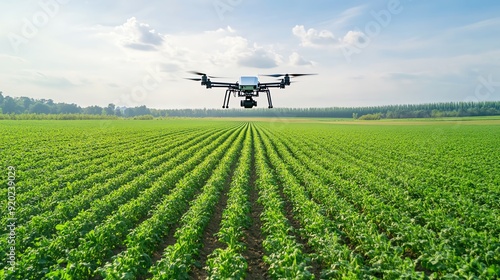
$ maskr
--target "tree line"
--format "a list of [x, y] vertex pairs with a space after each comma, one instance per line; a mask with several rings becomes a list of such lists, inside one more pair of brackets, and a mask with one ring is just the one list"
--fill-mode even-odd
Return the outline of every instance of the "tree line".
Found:
[[9, 115], [21, 115], [19, 114], [30, 115], [85, 115], [90, 117], [87, 118], [94, 118], [90, 116], [104, 116], [125, 117], [134, 117], [147, 115], [151, 115], [151, 110], [144, 105], [132, 108], [121, 108], [111, 103], [105, 107], [101, 107], [96, 105], [85, 107], [81, 107], [76, 104], [60, 103], [56, 103], [51, 99], [35, 99], [27, 97], [16, 97], [4, 96], [0, 91], [0, 114]]
[[194, 117], [198, 118], [209, 117], [292, 117], [374, 119], [387, 118], [391, 119], [404, 118], [430, 118], [476, 116], [487, 116], [500, 115], [500, 101], [470, 102], [453, 102], [418, 104], [392, 105], [383, 106], [351, 107], [307, 108], [275, 108], [270, 110], [266, 108], [248, 109], [158, 109], [148, 108], [144, 105], [131, 108], [118, 107], [113, 104], [103, 107], [97, 106], [81, 107], [75, 104], [57, 103], [50, 99], [35, 99], [27, 97], [16, 97], [4, 96], [0, 91], [0, 114], [7, 118], [15, 118], [4, 116], [28, 115], [32, 118], [43, 118], [50, 115], [57, 119], [121, 118], [147, 119], [153, 117]]

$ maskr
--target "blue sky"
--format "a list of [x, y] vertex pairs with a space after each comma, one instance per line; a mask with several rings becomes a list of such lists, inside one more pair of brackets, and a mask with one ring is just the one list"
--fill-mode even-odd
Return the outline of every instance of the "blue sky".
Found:
[[[206, 90], [197, 83], [183, 79], [190, 76], [186, 71], [195, 70], [229, 78], [221, 81], [236, 81], [240, 75], [275, 73], [316, 73], [320, 75], [297, 78], [297, 83], [284, 90], [275, 89], [272, 93], [275, 107], [307, 107], [362, 106], [435, 102], [500, 100], [500, 8], [499, 1], [426, 1], [422, 0], [318, 1], [205, 0], [191, 1], [88, 1], [54, 0], [23, 1], [5, 0], [0, 3], [0, 89], [5, 95], [52, 99], [57, 102], [75, 103], [82, 106], [115, 104], [128, 107], [143, 105], [154, 108], [221, 108], [224, 89]], [[240, 102], [233, 98], [229, 106], [238, 107]], [[261, 108], [267, 101], [261, 96], [258, 101]]]

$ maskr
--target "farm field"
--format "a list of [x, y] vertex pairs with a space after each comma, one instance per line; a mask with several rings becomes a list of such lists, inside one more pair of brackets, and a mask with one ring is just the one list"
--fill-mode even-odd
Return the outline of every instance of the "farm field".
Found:
[[0, 121], [1, 262], [0, 279], [356, 279], [500, 279], [500, 121], [495, 119], [459, 121], [371, 122], [271, 119], [237, 120], [216, 120], [167, 119], [148, 121]]

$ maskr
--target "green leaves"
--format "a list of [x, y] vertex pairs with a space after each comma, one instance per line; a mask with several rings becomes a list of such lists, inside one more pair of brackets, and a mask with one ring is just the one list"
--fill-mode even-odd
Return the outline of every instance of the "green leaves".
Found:
[[237, 279], [242, 279], [246, 277], [247, 262], [241, 254], [245, 247], [243, 240], [243, 229], [249, 226], [249, 220], [248, 215], [250, 210], [249, 201], [249, 187], [250, 182], [252, 142], [250, 126], [247, 126], [243, 147], [239, 156], [238, 164], [232, 176], [228, 198], [227, 205], [223, 212], [222, 217], [221, 228], [217, 234], [218, 240], [227, 246], [225, 249], [217, 248], [208, 257], [206, 269], [207, 270], [209, 279], [226, 279], [230, 278]]
[[188, 279], [190, 267], [196, 263], [196, 257], [201, 246], [200, 239], [223, 189], [227, 176], [230, 176], [230, 168], [235, 160], [241, 145], [244, 134], [241, 129], [239, 135], [234, 145], [229, 148], [204, 186], [200, 194], [193, 202], [190, 208], [182, 218], [180, 222], [181, 225], [175, 233], [176, 243], [166, 248], [162, 259], [155, 265], [150, 270], [154, 275], [153, 279]]
[[[114, 122], [106, 129], [95, 132], [96, 122], [26, 122], [6, 126], [1, 137], [11, 142], [9, 149], [0, 149], [0, 157], [9, 159], [16, 166], [15, 243], [16, 271], [9, 270], [5, 261], [0, 262], [2, 279], [134, 279], [139, 278], [170, 279], [188, 279], [199, 274], [210, 279], [243, 279], [255, 275], [255, 262], [265, 278], [276, 279], [363, 279], [367, 278], [406, 279], [500, 279], [500, 168], [498, 154], [500, 126], [480, 124], [457, 126], [444, 124], [410, 125], [403, 122], [397, 125], [351, 125], [290, 122], [276, 129], [264, 121], [247, 122], [220, 120], [172, 120], [145, 122]], [[11, 246], [8, 242], [9, 207], [5, 202], [0, 210], [1, 226], [0, 251], [9, 252]], [[208, 225], [211, 220], [222, 215], [220, 225]], [[8, 188], [0, 188], [0, 195], [8, 198]], [[215, 243], [201, 249], [206, 238]], [[227, 198], [227, 204], [221, 203], [222, 195]], [[0, 175], [0, 184], [7, 181]], [[254, 257], [263, 254], [261, 261]]]

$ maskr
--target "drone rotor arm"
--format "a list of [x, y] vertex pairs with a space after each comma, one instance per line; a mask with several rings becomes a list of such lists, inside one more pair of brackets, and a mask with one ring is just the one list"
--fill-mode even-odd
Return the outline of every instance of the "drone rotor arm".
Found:
[[316, 73], [296, 73], [292, 74], [263, 74], [259, 76], [264, 76], [278, 78], [289, 76], [290, 77], [298, 77], [302, 76], [317, 75]]
[[262, 88], [266, 87], [269, 88], [277, 88], [281, 87], [282, 83], [278, 82], [273, 82], [269, 83], [261, 83], [258, 85]]
[[238, 86], [238, 84], [236, 83], [218, 82], [211, 82], [212, 87], [224, 87], [237, 88]]

